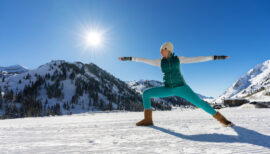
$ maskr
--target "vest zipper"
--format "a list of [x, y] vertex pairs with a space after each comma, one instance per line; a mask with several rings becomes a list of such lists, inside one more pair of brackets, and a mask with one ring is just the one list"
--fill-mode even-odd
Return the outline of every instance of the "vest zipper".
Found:
[[[173, 86], [171, 77], [171, 73], [170, 71], [170, 75], [171, 85], [173, 89]], [[170, 61], [169, 59], [169, 65], [171, 71]]]

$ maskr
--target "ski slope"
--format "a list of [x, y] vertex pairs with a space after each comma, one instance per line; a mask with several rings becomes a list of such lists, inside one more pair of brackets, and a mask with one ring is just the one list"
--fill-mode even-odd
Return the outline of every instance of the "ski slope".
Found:
[[171, 111], [153, 111], [153, 119], [155, 126], [141, 127], [135, 126], [136, 122], [142, 119], [144, 112], [99, 112], [49, 117], [28, 118], [0, 120], [0, 149], [1, 153], [84, 153], [167, 153], [261, 153], [270, 154], [270, 109], [263, 109], [235, 107], [222, 109], [219, 111], [238, 126], [230, 128], [224, 127], [208, 114], [200, 109], [184, 109], [186, 110], [178, 109]]

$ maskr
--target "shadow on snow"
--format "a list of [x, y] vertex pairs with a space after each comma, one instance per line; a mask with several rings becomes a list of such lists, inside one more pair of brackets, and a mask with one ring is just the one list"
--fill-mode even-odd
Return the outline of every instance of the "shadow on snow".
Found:
[[207, 142], [218, 142], [237, 143], [247, 143], [251, 144], [265, 147], [270, 149], [270, 136], [259, 133], [253, 130], [250, 130], [239, 126], [229, 127], [235, 130], [238, 135], [228, 135], [213, 133], [215, 134], [204, 134], [190, 135], [186, 135], [176, 132], [172, 131], [168, 129], [156, 126], [149, 126], [152, 128], [160, 131], [177, 137], [194, 141]]

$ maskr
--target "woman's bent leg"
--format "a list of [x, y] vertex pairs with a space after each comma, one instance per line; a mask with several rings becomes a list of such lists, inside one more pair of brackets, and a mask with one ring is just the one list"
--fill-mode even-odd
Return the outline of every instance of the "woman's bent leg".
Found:
[[163, 86], [159, 86], [161, 87], [155, 87], [147, 89], [143, 92], [143, 101], [144, 109], [151, 109], [151, 98], [154, 97], [165, 97], [172, 96], [173, 94], [171, 90], [171, 88], [167, 88]]
[[176, 96], [177, 96], [181, 97], [185, 99], [196, 106], [201, 108], [208, 113], [212, 115], [213, 115], [217, 112], [215, 110], [211, 105], [204, 101], [199, 98], [197, 94], [193, 92], [193, 91], [188, 85], [184, 85], [184, 86], [174, 88], [173, 90]]
[[144, 114], [144, 119], [143, 119], [135, 124], [138, 126], [145, 126], [154, 125], [153, 122], [152, 118], [151, 101], [151, 97], [166, 97], [172, 95], [172, 92], [170, 88], [166, 88], [163, 86], [160, 87], [155, 87], [147, 89], [143, 92], [143, 96]]

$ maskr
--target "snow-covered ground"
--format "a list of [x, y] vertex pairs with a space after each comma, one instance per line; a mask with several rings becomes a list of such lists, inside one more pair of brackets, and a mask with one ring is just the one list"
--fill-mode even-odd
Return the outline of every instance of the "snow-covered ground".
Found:
[[270, 87], [267, 88], [267, 89], [254, 94], [246, 98], [249, 99], [250, 101], [254, 101], [269, 102], [270, 100], [270, 96], [264, 94], [267, 92], [270, 92]]
[[179, 109], [171, 111], [153, 111], [153, 118], [155, 126], [141, 127], [135, 126], [136, 122], [142, 119], [144, 112], [100, 112], [79, 114], [50, 117], [28, 118], [0, 120], [0, 149], [1, 153], [137, 153], [220, 153], [270, 153], [270, 109], [261, 109], [236, 107], [234, 108], [224, 108], [219, 111], [238, 126], [230, 128], [224, 127], [208, 114], [200, 109], [193, 110], [189, 109], [183, 110]]

